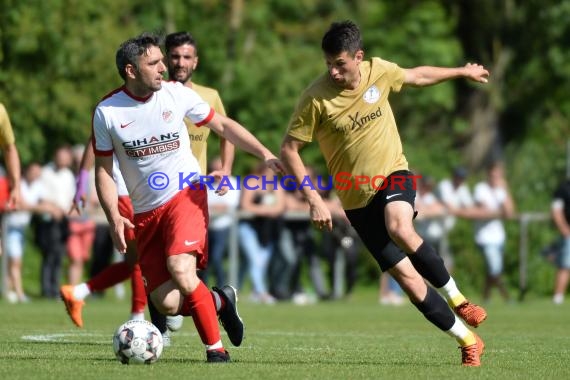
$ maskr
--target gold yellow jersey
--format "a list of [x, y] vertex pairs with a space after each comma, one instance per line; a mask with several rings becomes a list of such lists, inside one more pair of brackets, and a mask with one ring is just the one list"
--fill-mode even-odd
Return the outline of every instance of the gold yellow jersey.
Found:
[[[191, 147], [192, 152], [197, 159], [200, 166], [200, 170], [203, 175], [207, 174], [207, 139], [211, 130], [206, 127], [196, 127], [187, 117], [185, 120], [190, 139]], [[222, 101], [217, 90], [204, 86], [192, 83], [192, 89], [202, 97], [217, 113], [225, 116], [226, 114]]]
[[[362, 61], [359, 67], [361, 78], [358, 88], [353, 90], [341, 88], [332, 80], [327, 72], [310, 85], [303, 93], [289, 122], [288, 135], [305, 142], [311, 142], [313, 138], [317, 140], [325, 160], [335, 188], [345, 210], [362, 208], [371, 200], [387, 176], [395, 171], [408, 169], [396, 123], [388, 99], [391, 91], [398, 92], [404, 83], [404, 70], [395, 64], [378, 58]], [[370, 179], [368, 185], [362, 178]]]
[[16, 143], [11, 123], [7, 112], [3, 104], [0, 102], [0, 146], [4, 146]]

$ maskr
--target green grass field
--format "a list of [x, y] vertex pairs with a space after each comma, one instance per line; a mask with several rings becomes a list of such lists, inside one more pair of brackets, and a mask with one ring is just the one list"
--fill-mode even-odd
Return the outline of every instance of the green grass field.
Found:
[[[14, 305], [0, 302], [1, 339], [0, 370], [3, 379], [140, 379], [148, 378], [181, 379], [459, 379], [467, 378], [488, 379], [570, 379], [570, 304], [555, 306], [547, 299], [531, 299], [521, 304], [506, 305], [497, 300], [488, 305], [489, 318], [477, 331], [487, 344], [481, 368], [461, 368], [460, 353], [454, 340], [433, 327], [410, 305], [399, 307], [379, 306], [374, 289], [358, 289], [353, 299], [306, 306], [297, 306], [287, 303], [270, 306], [251, 304], [246, 301], [240, 302], [240, 312], [246, 323], [246, 338], [240, 348], [228, 346], [233, 362], [229, 364], [206, 364], [204, 351], [190, 319], [186, 319], [182, 330], [174, 334], [172, 346], [165, 349], [159, 361], [151, 366], [122, 365], [113, 356], [111, 340], [113, 331], [124, 321], [129, 309], [128, 303], [112, 298], [89, 300], [84, 310], [85, 329], [76, 329], [65, 313], [62, 301], [35, 300], [31, 303]], [[230, 343], [223, 333], [224, 342]]]

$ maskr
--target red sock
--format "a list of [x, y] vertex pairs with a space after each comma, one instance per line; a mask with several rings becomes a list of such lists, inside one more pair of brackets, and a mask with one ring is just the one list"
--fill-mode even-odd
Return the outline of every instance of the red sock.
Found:
[[88, 281], [87, 284], [91, 292], [97, 292], [105, 290], [108, 288], [124, 281], [131, 275], [131, 271], [128, 264], [125, 261], [116, 263], [110, 265], [103, 270]]
[[142, 273], [139, 264], [135, 264], [135, 265], [131, 274], [132, 303], [131, 312], [134, 313], [139, 313], [144, 312], [146, 306], [147, 298], [144, 283], [142, 277]]
[[206, 345], [212, 345], [220, 341], [221, 337], [214, 303], [208, 289], [203, 282], [200, 282], [199, 286], [191, 293], [186, 296], [182, 303], [181, 314], [185, 316], [191, 315], [193, 319], [194, 323], [203, 343]]

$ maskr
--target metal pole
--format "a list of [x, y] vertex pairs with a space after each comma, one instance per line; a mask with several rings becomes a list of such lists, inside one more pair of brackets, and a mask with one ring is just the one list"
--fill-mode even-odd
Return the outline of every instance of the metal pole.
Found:
[[230, 231], [228, 251], [229, 261], [229, 284], [236, 288], [238, 288], [239, 255], [238, 234], [239, 213], [237, 212], [233, 214], [234, 216], [232, 223], [230, 227]]
[[570, 179], [570, 138], [568, 141], [567, 139], [566, 150], [566, 178], [569, 179]]
[[6, 224], [4, 214], [0, 214], [0, 220], [1, 218], [0, 224], [1, 232], [0, 230], [1, 248], [0, 246], [1, 252], [1, 273], [0, 278], [1, 276], [0, 290], [1, 288], [0, 298], [7, 298], [8, 292], [7, 281], [7, 270], [8, 262], [6, 244], [7, 227]]
[[529, 220], [526, 214], [521, 214], [519, 221], [520, 241], [519, 254], [519, 301], [523, 301], [527, 290], [527, 284], [528, 250], [528, 224]]

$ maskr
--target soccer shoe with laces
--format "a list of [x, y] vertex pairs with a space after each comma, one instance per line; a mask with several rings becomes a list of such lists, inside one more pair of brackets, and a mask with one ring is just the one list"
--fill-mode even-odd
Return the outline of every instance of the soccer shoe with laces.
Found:
[[464, 347], [460, 347], [462, 355], [462, 366], [471, 367], [477, 367], [481, 365], [481, 357], [483, 354], [484, 348], [485, 346], [482, 340], [477, 334], [473, 333], [476, 339], [476, 343], [472, 345]]
[[63, 285], [60, 289], [60, 297], [64, 302], [67, 312], [71, 319], [74, 324], [78, 327], [83, 328], [82, 309], [84, 305], [84, 301], [75, 299], [73, 295], [73, 285]]
[[244, 331], [244, 325], [242, 320], [238, 313], [237, 306], [237, 293], [236, 289], [229, 285], [225, 285], [221, 289], [216, 287], [211, 288], [225, 301], [225, 306], [219, 311], [218, 315], [219, 319], [227, 334], [231, 342], [235, 346], [239, 346], [242, 342]]
[[473, 327], [477, 327], [487, 318], [487, 314], [484, 308], [466, 300], [452, 310], [469, 325]]
[[221, 363], [230, 362], [230, 356], [228, 352], [224, 350], [224, 352], [219, 351], [215, 350], [210, 350], [212, 351], [207, 351], [207, 362], [210, 363]]

